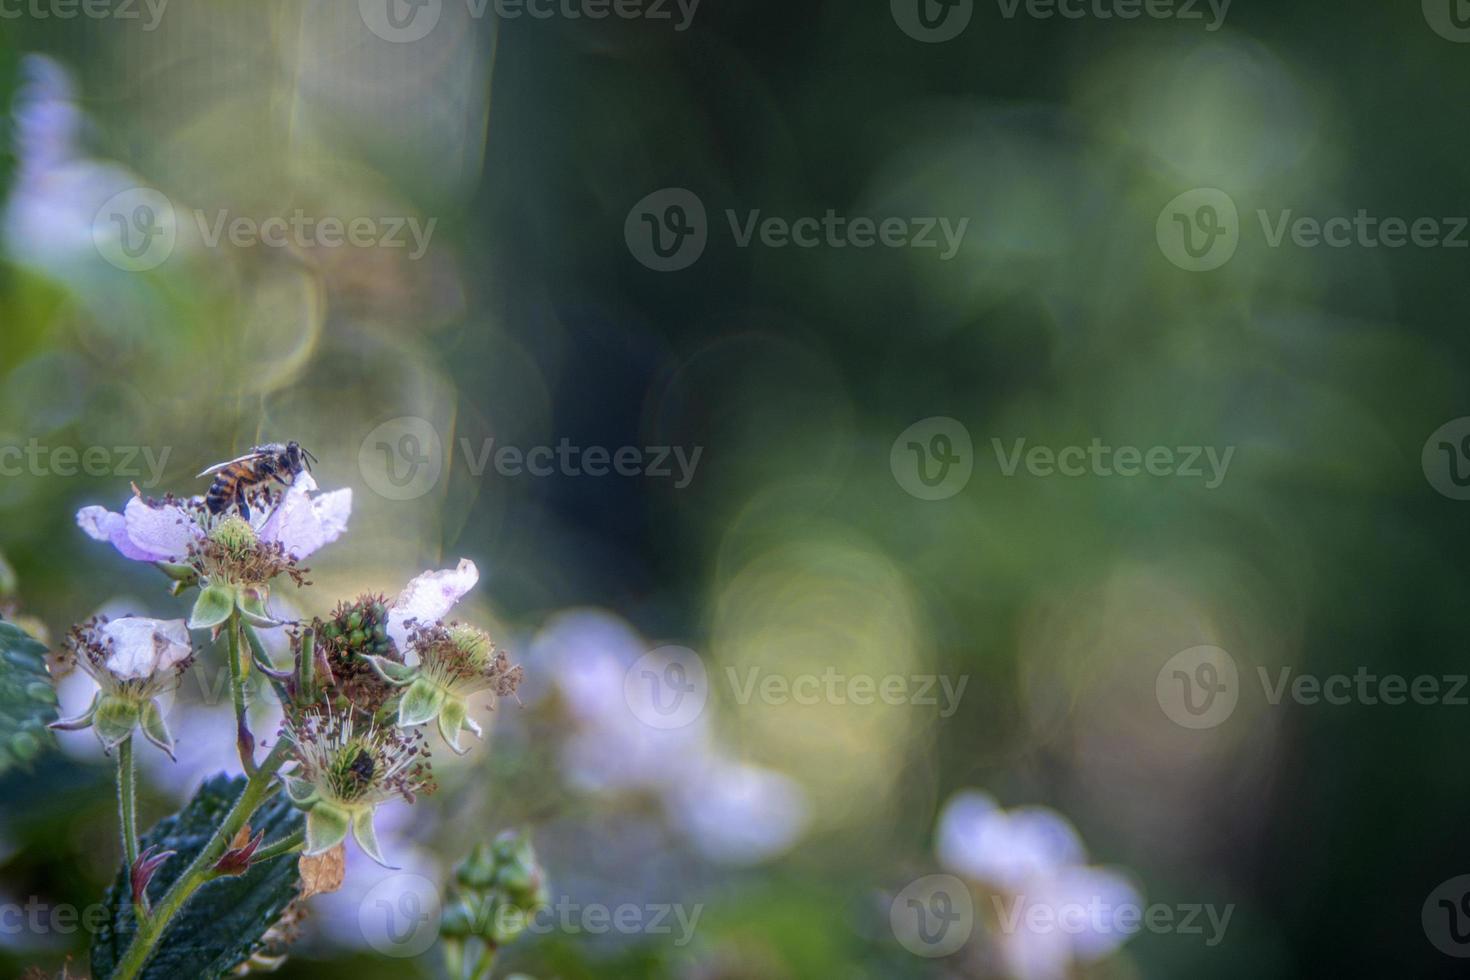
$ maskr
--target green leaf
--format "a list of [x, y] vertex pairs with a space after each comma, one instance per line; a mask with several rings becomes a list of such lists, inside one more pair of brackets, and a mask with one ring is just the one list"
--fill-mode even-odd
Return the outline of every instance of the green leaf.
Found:
[[58, 718], [57, 699], [45, 661], [46, 647], [10, 623], [0, 621], [0, 774], [16, 766], [26, 766], [44, 750], [55, 746], [54, 735], [46, 726]]
[[[286, 854], [253, 866], [243, 876], [218, 878], [200, 887], [171, 922], [140, 976], [146, 980], [171, 980], [182, 977], [216, 978], [226, 975], [260, 948], [263, 938], [298, 894], [299, 878], [295, 854]], [[157, 871], [147, 890], [154, 905], [207, 843], [246, 783], [245, 778], [219, 775], [207, 780], [183, 811], [162, 821], [140, 840], [140, 849], [153, 845], [178, 852]], [[96, 935], [91, 955], [92, 975], [101, 979], [111, 974], [137, 929], [126, 868], [122, 867], [105, 897], [109, 917]], [[263, 831], [268, 844], [301, 828], [302, 816], [281, 793], [267, 801], [250, 819], [252, 830]]]

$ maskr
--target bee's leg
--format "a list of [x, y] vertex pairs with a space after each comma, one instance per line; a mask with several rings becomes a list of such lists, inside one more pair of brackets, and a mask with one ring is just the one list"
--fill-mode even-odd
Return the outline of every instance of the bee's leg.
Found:
[[249, 508], [245, 497], [244, 486], [241, 484], [236, 486], [236, 502], [241, 517], [248, 521], [250, 514]]

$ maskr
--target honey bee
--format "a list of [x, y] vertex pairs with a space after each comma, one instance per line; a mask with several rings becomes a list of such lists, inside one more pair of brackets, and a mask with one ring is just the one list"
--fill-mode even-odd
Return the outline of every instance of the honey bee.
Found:
[[211, 514], [221, 514], [231, 502], [235, 503], [242, 518], [249, 519], [250, 514], [245, 492], [252, 487], [274, 480], [288, 486], [297, 475], [316, 461], [316, 457], [293, 441], [284, 444], [274, 443], [255, 446], [250, 452], [235, 459], [212, 466], [200, 473], [198, 477], [215, 474], [204, 501]]

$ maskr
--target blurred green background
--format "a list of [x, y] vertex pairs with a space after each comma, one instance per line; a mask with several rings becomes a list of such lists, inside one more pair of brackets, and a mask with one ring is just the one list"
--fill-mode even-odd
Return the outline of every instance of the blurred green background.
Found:
[[[1456, 761], [1469, 729], [1466, 706], [1269, 703], [1255, 673], [1448, 675], [1464, 672], [1465, 504], [1436, 491], [1419, 456], [1432, 432], [1469, 411], [1465, 248], [1271, 245], [1256, 214], [1450, 218], [1467, 212], [1470, 50], [1430, 28], [1433, 4], [1234, 3], [1217, 31], [1204, 19], [1038, 18], [979, 3], [960, 37], [931, 45], [905, 34], [886, 4], [754, 0], [700, 5], [687, 30], [649, 19], [476, 18], [449, 1], [426, 39], [393, 44], [368, 31], [356, 4], [173, 0], [159, 20], [9, 17], [0, 23], [0, 104], [17, 103], [26, 53], [45, 53], [74, 78], [77, 140], [61, 166], [8, 127], [0, 191], [9, 204], [0, 285], [0, 446], [145, 447], [166, 461], [150, 494], [203, 492], [193, 474], [262, 440], [297, 439], [316, 453], [321, 486], [355, 488], [351, 533], [311, 560], [315, 587], [292, 597], [304, 614], [470, 556], [483, 572], [471, 606], [529, 671], [527, 706], [499, 708], [490, 745], [450, 772], [413, 844], [440, 874], [476, 839], [530, 825], [557, 893], [703, 905], [694, 941], [677, 949], [663, 936], [530, 935], [507, 950], [502, 971], [549, 977], [991, 976], [983, 957], [916, 958], [888, 930], [889, 898], [935, 864], [935, 814], [958, 788], [1055, 808], [1076, 824], [1095, 862], [1127, 868], [1151, 901], [1236, 906], [1225, 941], [1143, 933], [1079, 976], [1458, 975], [1426, 935], [1420, 909], [1439, 882], [1470, 870], [1470, 793]], [[644, 642], [696, 649], [714, 677], [708, 721], [729, 756], [792, 779], [806, 804], [799, 839], [755, 861], [710, 860], [649, 794], [590, 791], [569, 777], [562, 671], [583, 649], [553, 625], [590, 608]], [[154, 573], [85, 538], [72, 516], [85, 503], [119, 508], [148, 470], [62, 476], [51, 463], [0, 477], [0, 548], [16, 571], [19, 607], [53, 636], [119, 596], [151, 615], [184, 615]], [[110, 766], [83, 741], [0, 781], [0, 895], [82, 905], [98, 900], [117, 859]], [[1031, 444], [1236, 447], [1226, 479], [1004, 476], [990, 440]], [[961, 249], [740, 247], [725, 214], [795, 217], [841, 215], [968, 218]], [[968, 677], [957, 712], [905, 705], [738, 703], [724, 670]], [[427, 248], [212, 246], [198, 235], [194, 210], [260, 219], [295, 212], [436, 222]], [[476, 473], [476, 451], [493, 446], [701, 447], [694, 478]], [[181, 230], [168, 260], [144, 272], [117, 268], [92, 239], [101, 192], [133, 181], [173, 201]], [[1243, 679], [1239, 706], [1218, 728], [1190, 731], [1161, 712], [1154, 681], [1170, 656], [1203, 643], [1230, 651]], [[1239, 249], [1220, 269], [1191, 273], [1170, 262], [1155, 233], [1165, 203], [1196, 187], [1222, 189], [1239, 209]], [[631, 208], [666, 187], [692, 190], [707, 212], [708, 244], [696, 262], [671, 273], [647, 268], [624, 236]], [[956, 418], [974, 439], [973, 478], [958, 494], [930, 502], [905, 491], [889, 451], [911, 423]], [[282, 977], [436, 976], [435, 957], [389, 958], [308, 926]], [[381, 425], [425, 424], [439, 476], [404, 500], [373, 466]], [[85, 955], [85, 935], [0, 936], [0, 972]], [[144, 826], [177, 807], [178, 791], [162, 780], [144, 795]]]

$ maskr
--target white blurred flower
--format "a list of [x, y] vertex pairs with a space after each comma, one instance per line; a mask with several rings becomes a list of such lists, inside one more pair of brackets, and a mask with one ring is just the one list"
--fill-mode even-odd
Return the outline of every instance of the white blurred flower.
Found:
[[783, 774], [753, 764], [712, 758], [692, 777], [668, 793], [682, 829], [689, 835], [698, 850], [708, 858], [726, 864], [749, 864], [761, 862], [791, 849], [805, 828], [809, 817], [809, 807], [800, 786]]
[[993, 937], [1005, 974], [1017, 980], [1066, 980], [1075, 962], [1088, 962], [1108, 956], [1126, 941], [1131, 932], [1119, 925], [1118, 910], [1141, 908], [1141, 897], [1125, 875], [1106, 869], [1086, 865], [1087, 855], [1078, 834], [1066, 818], [1044, 806], [1002, 810], [988, 794], [966, 789], [953, 796], [940, 814], [935, 851], [945, 869], [989, 887], [993, 892]]
[[778, 772], [730, 759], [717, 743], [707, 715], [700, 715], [683, 727], [664, 729], [649, 726], [636, 715], [624, 696], [624, 678], [629, 668], [648, 650], [648, 644], [624, 621], [603, 611], [583, 610], [559, 615], [533, 642], [533, 656], [546, 666], [574, 723], [562, 746], [562, 766], [574, 786], [593, 793], [643, 791], [657, 796], [674, 826], [706, 857], [727, 864], [749, 864], [773, 858], [793, 846], [807, 826], [810, 808], [799, 784]]

